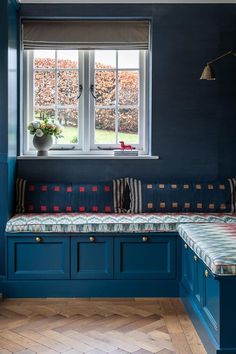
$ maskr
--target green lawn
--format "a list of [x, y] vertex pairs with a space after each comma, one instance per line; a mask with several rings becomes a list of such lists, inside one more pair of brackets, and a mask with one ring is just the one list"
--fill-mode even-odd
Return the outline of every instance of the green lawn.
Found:
[[[107, 144], [112, 143], [110, 144], [114, 143], [115, 139], [115, 133], [111, 131], [101, 130], [96, 130], [96, 142], [97, 144], [101, 144], [105, 143]], [[76, 143], [75, 138], [76, 140], [77, 132], [77, 128], [69, 127], [64, 127], [63, 130], [63, 135], [64, 137], [58, 140], [58, 144], [63, 144]], [[138, 143], [138, 136], [137, 134], [123, 133], [119, 133], [119, 140], [123, 140], [126, 143], [134, 144]]]

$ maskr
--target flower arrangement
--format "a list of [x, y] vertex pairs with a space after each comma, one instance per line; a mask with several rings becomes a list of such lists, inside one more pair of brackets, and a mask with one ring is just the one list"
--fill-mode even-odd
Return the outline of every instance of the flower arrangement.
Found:
[[37, 120], [37, 119], [33, 121], [28, 125], [28, 129], [31, 135], [36, 135], [37, 137], [41, 137], [45, 135], [49, 135], [54, 136], [57, 138], [59, 138], [63, 137], [62, 134], [62, 128], [59, 123], [52, 119], [52, 120], [47, 119], [49, 118], [45, 118], [41, 120]]

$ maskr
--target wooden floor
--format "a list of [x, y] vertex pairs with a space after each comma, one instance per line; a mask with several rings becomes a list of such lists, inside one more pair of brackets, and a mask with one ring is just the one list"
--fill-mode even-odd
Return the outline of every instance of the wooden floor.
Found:
[[20, 354], [41, 353], [48, 354], [59, 353], [74, 354], [78, 353], [97, 354], [124, 354], [128, 353], [143, 354], [157, 353], [162, 354], [202, 354], [206, 353], [196, 332], [179, 299], [161, 299], [156, 299], [45, 299], [9, 299], [0, 303], [0, 354], [15, 353]]

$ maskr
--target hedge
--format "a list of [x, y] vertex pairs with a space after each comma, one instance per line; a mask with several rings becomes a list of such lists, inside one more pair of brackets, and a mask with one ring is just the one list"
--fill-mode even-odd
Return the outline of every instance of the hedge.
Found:
[[[119, 109], [118, 114], [118, 128], [120, 132], [133, 133], [137, 133], [138, 129], [138, 110], [134, 106], [139, 104], [138, 89], [139, 82], [138, 77], [138, 72], [134, 71], [118, 71], [118, 105]], [[115, 130], [115, 121], [114, 114], [115, 110], [110, 108], [99, 108], [99, 106], [114, 106], [116, 98], [115, 71], [109, 71], [110, 66], [103, 67], [99, 63], [96, 68], [105, 70], [100, 70], [96, 71], [96, 87], [95, 91], [96, 97], [96, 128], [104, 130]], [[40, 106], [55, 106], [55, 76], [54, 71], [37, 71], [37, 68], [54, 68], [54, 59], [37, 58], [35, 61], [35, 105]], [[79, 82], [78, 71], [67, 71], [59, 70], [57, 79], [58, 83], [57, 103], [61, 105], [66, 104], [77, 106], [78, 102], [77, 96], [79, 91], [78, 82]], [[78, 118], [76, 109], [58, 109], [58, 119], [63, 126], [73, 126], [77, 125]], [[36, 113], [37, 117], [51, 116], [55, 115], [53, 110], [38, 109]], [[75, 68], [75, 63], [70, 60], [60, 60], [59, 65], [60, 68]], [[122, 105], [132, 106], [128, 109], [124, 109]]]

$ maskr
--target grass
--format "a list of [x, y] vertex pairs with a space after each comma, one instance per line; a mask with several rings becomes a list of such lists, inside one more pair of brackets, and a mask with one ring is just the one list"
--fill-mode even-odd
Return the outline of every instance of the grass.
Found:
[[[110, 144], [114, 143], [115, 139], [115, 133], [112, 131], [101, 130], [97, 129], [95, 133], [96, 144]], [[67, 144], [74, 143], [76, 142], [72, 140], [77, 136], [77, 128], [71, 127], [64, 127], [63, 130], [63, 135], [64, 137], [58, 140], [59, 145], [60, 144]], [[124, 143], [137, 144], [138, 142], [138, 136], [137, 134], [125, 133], [119, 133], [118, 138], [119, 136], [119, 140], [122, 140], [126, 142]]]

